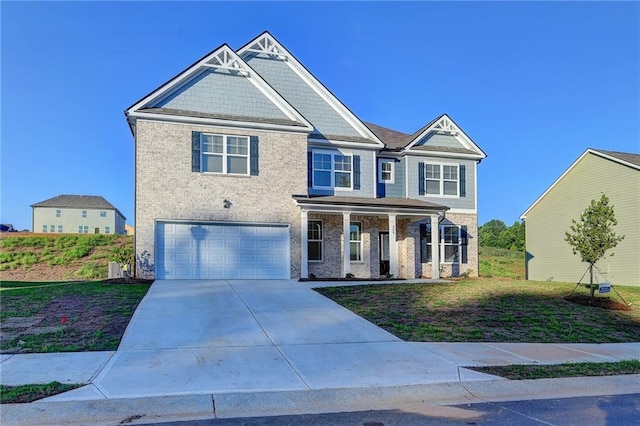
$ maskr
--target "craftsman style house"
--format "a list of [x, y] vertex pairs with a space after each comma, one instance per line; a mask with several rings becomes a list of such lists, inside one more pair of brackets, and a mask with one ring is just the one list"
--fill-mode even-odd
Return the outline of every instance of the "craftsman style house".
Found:
[[361, 278], [391, 276], [403, 278], [478, 275], [476, 166], [487, 156], [445, 113], [410, 135], [362, 121], [325, 87], [267, 31], [236, 51], [224, 44], [124, 111], [135, 140], [135, 190], [137, 275], [165, 279], [332, 278], [350, 276]]
[[31, 205], [32, 209], [32, 231], [38, 233], [60, 233], [125, 234], [125, 217], [118, 209], [101, 196], [79, 195], [70, 195], [64, 194]]

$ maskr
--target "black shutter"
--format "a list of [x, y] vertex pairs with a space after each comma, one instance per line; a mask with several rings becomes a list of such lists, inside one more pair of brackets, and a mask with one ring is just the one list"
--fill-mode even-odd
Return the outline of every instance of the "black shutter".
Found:
[[200, 156], [201, 152], [201, 132], [192, 131], [192, 172], [201, 172], [201, 160]]
[[361, 189], [360, 168], [360, 156], [358, 155], [354, 155], [353, 158], [353, 163], [354, 185], [354, 190], [359, 190]]
[[421, 195], [425, 195], [425, 167], [423, 162], [419, 162], [418, 165], [418, 194]]
[[307, 178], [308, 184], [308, 188], [312, 188], [313, 182], [313, 153], [312, 151], [308, 151], [307, 155], [308, 159], [308, 166], [307, 171], [308, 173]]
[[250, 175], [255, 176], [259, 175], [259, 147], [258, 145], [259, 141], [257, 136], [250, 136]]
[[463, 225], [461, 228], [460, 234], [461, 238], [462, 262], [464, 264], [468, 263], [468, 237], [467, 226]]
[[460, 197], [466, 197], [466, 168], [463, 164], [459, 166], [460, 192]]

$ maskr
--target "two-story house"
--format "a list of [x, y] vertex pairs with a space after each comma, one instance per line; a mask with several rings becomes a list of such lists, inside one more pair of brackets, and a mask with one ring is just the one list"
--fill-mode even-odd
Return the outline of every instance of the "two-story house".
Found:
[[404, 278], [477, 275], [477, 166], [487, 155], [445, 114], [410, 135], [362, 121], [309, 72], [302, 64], [267, 31], [236, 51], [224, 44], [124, 111], [135, 139], [135, 190], [137, 275], [160, 279], [203, 278], [213, 279], [254, 278], [344, 277], [350, 274], [360, 278], [391, 276]]
[[125, 234], [125, 217], [117, 208], [101, 196], [81, 195], [72, 195], [64, 194], [31, 205], [32, 209], [32, 225], [33, 232], [42, 233], [73, 233], [120, 234]]

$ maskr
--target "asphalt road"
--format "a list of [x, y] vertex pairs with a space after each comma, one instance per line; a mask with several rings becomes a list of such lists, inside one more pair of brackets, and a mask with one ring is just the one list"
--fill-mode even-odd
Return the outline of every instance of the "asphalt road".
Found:
[[640, 394], [623, 395], [522, 401], [441, 406], [409, 405], [397, 410], [353, 412], [227, 419], [213, 419], [164, 423], [158, 424], [169, 426], [264, 426], [268, 425], [289, 426], [315, 425], [330, 426], [343, 426], [442, 425], [573, 425], [588, 426], [595, 425], [620, 426], [640, 425]]

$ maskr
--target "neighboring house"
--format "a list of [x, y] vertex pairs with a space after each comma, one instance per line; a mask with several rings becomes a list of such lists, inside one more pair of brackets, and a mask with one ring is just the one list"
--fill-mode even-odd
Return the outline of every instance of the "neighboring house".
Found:
[[[579, 220], [581, 214], [590, 204], [591, 200], [599, 200], [604, 193], [613, 207], [618, 223], [615, 229], [616, 235], [625, 235], [624, 239], [613, 249], [607, 252], [607, 257], [596, 264], [603, 272], [602, 278], [615, 284], [640, 286], [640, 216], [638, 212], [640, 205], [640, 155], [592, 149], [587, 149], [520, 217], [526, 222], [526, 277], [531, 280], [577, 282], [587, 269], [588, 265], [582, 262], [579, 254], [574, 255], [571, 247], [565, 240], [565, 232], [569, 231], [573, 219]], [[611, 252], [615, 253], [613, 257], [608, 256]], [[584, 277], [589, 280], [588, 274]]]
[[16, 228], [15, 230], [12, 224], [0, 224], [0, 232], [17, 232]]
[[478, 274], [477, 233], [477, 165], [487, 155], [445, 114], [410, 135], [365, 122], [355, 115], [267, 31], [236, 51], [223, 44], [125, 111], [135, 141], [136, 245], [138, 275], [163, 279], [196, 278], [270, 278], [343, 277], [352, 274], [360, 278], [390, 276], [407, 278]]
[[135, 235], [135, 229], [132, 225], [126, 224], [125, 225], [125, 234], [127, 235], [131, 235], [131, 236]]
[[33, 212], [32, 227], [34, 233], [43, 233], [125, 234], [125, 218], [119, 210], [101, 196], [75, 195], [60, 195], [32, 205]]

